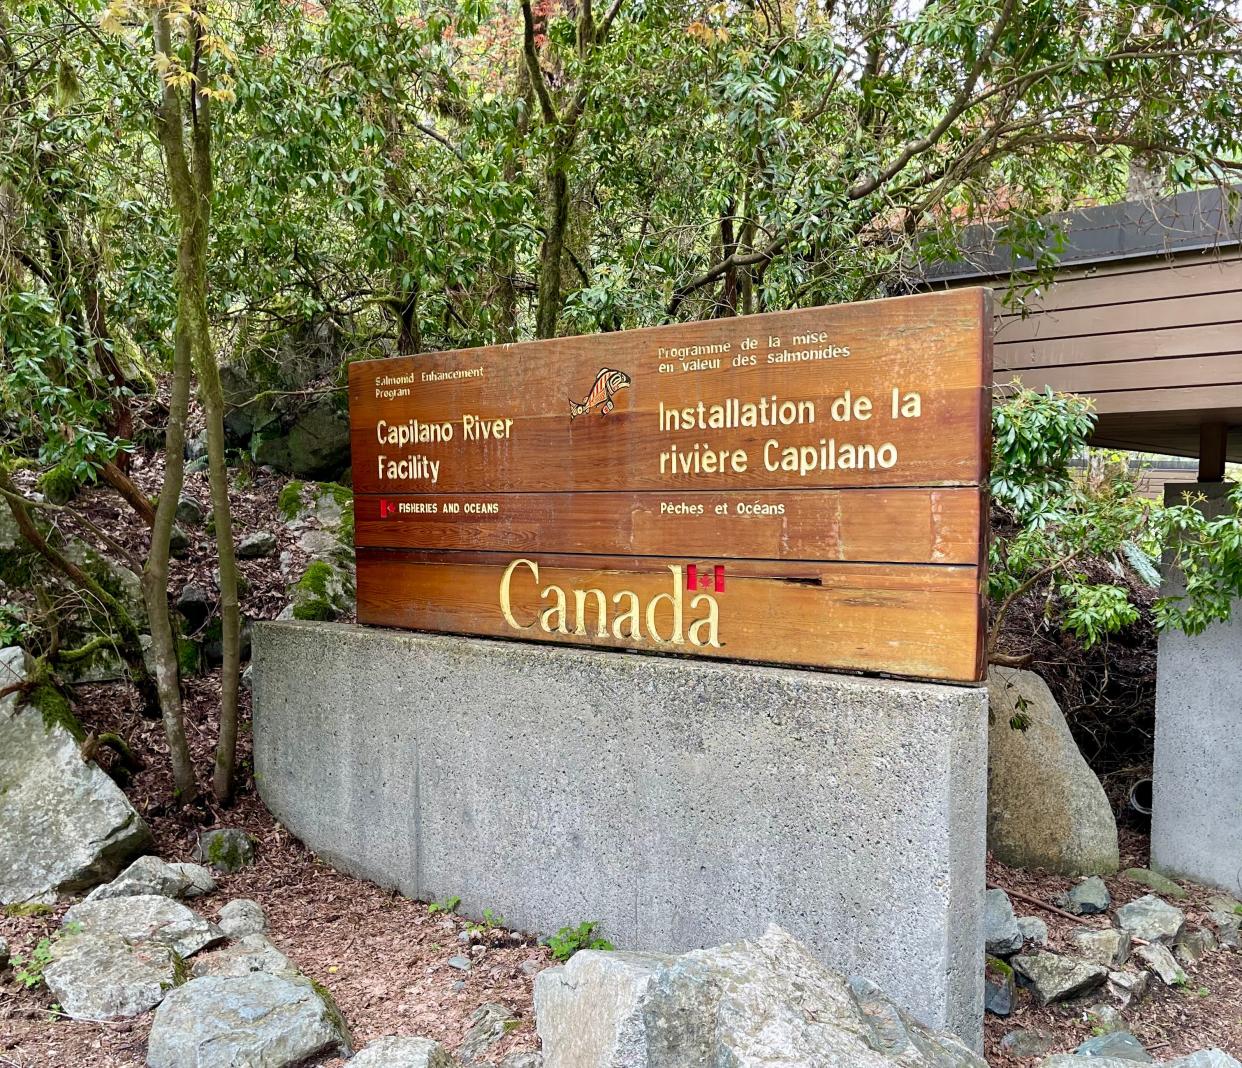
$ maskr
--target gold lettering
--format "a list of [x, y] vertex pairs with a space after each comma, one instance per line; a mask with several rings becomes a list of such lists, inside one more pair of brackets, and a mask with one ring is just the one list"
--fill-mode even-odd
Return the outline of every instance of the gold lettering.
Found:
[[[613, 636], [619, 639], [626, 638], [637, 640], [641, 639], [639, 601], [636, 593], [628, 590], [622, 590], [613, 595], [613, 603], [619, 606], [622, 602], [622, 598], [628, 598], [629, 607], [614, 619], [612, 626]], [[623, 633], [623, 626], [628, 620], [629, 628], [629, 634]]]
[[[540, 624], [546, 632], [565, 634], [570, 633], [565, 625], [566, 615], [566, 601], [563, 589], [556, 585], [550, 585], [541, 591], [541, 597], [546, 600], [550, 594], [555, 593], [555, 604], [545, 609], [540, 615]], [[557, 621], [555, 626], [550, 625], [553, 618]]]
[[[693, 622], [689, 629], [689, 639], [692, 644], [701, 648], [707, 646], [720, 648], [719, 635], [719, 606], [714, 597], [707, 593], [701, 593], [690, 601], [690, 607], [692, 611], [699, 607], [700, 603], [706, 604], [708, 609], [708, 616]], [[708, 637], [706, 641], [701, 640], [697, 635], [699, 628], [706, 628]]]
[[513, 614], [510, 593], [510, 586], [513, 573], [519, 565], [525, 565], [531, 572], [536, 584], [539, 579], [538, 565], [532, 561], [523, 558], [519, 558], [510, 563], [503, 573], [500, 585], [499, 597], [502, 614], [507, 624], [516, 629], [522, 630], [534, 628], [535, 623], [525, 624], [519, 623]]
[[593, 595], [596, 601], [597, 620], [596, 637], [608, 638], [605, 593], [597, 588], [589, 588], [585, 590], [573, 589], [576, 625], [573, 634], [581, 636], [585, 636], [587, 632], [585, 627], [586, 605], [586, 599], [588, 595]]
[[[646, 620], [650, 638], [657, 643], [683, 644], [682, 570], [680, 566], [668, 565], [668, 569], [672, 575], [673, 592], [659, 594], [652, 598], [647, 607]], [[656, 617], [657, 605], [665, 600], [669, 603], [672, 613], [672, 631], [670, 637], [666, 639], [661, 637], [657, 625]]]

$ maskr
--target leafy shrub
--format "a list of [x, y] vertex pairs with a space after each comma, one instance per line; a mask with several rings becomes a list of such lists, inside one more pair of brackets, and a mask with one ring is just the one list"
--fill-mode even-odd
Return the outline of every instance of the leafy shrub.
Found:
[[558, 932], [547, 939], [546, 943], [555, 959], [560, 962], [568, 961], [573, 955], [584, 949], [609, 951], [615, 948], [612, 943], [602, 938], [595, 938], [594, 934], [598, 926], [598, 921], [584, 921], [575, 927], [568, 926], [561, 928]]

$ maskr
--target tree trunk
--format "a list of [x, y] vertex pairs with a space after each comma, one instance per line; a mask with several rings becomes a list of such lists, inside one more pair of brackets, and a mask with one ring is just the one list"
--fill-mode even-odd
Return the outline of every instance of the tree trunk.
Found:
[[543, 339], [555, 337], [561, 306], [561, 272], [565, 238], [569, 215], [569, 197], [567, 152], [558, 144], [553, 147], [553, 157], [547, 172], [547, 230], [541, 251], [540, 275], [536, 319], [536, 338]]

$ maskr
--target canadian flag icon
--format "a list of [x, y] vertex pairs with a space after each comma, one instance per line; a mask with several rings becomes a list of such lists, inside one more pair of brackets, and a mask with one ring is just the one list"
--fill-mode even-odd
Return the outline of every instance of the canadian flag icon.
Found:
[[686, 590], [691, 591], [702, 589], [712, 589], [719, 594], [725, 590], [725, 565], [712, 565], [703, 568], [701, 572], [699, 566], [695, 564], [688, 564], [686, 568]]
[[379, 517], [382, 519], [395, 515], [397, 511], [397, 504], [393, 501], [385, 499], [380, 499], [379, 504]]

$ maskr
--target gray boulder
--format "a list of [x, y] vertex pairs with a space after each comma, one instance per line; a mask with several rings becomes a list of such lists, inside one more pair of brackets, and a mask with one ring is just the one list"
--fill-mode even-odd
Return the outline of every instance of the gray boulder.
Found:
[[1137, 946], [1134, 952], [1135, 957], [1140, 961], [1167, 986], [1181, 985], [1187, 982], [1187, 977], [1167, 947], [1158, 943]]
[[270, 531], [258, 531], [243, 537], [238, 543], [236, 553], [240, 559], [252, 559], [268, 556], [275, 552], [278, 546], [276, 537]]
[[168, 865], [186, 880], [186, 886], [179, 896], [191, 898], [214, 892], [217, 888], [217, 883], [208, 870], [199, 864], [188, 862], [173, 862]]
[[1091, 876], [1072, 887], [1064, 896], [1061, 902], [1065, 910], [1077, 915], [1091, 915], [1105, 913], [1111, 905], [1111, 896], [1102, 879], [1097, 876]]
[[985, 951], [989, 956], [1002, 957], [1010, 955], [1021, 949], [1024, 941], [1008, 895], [1001, 889], [988, 889], [985, 895], [984, 932], [985, 942]]
[[1217, 948], [1217, 941], [1208, 929], [1197, 929], [1195, 930], [1184, 930], [1178, 939], [1174, 947], [1174, 954], [1178, 961], [1185, 966], [1194, 967], [1200, 963], [1213, 951]]
[[1010, 960], [1014, 969], [1029, 985], [1042, 1005], [1063, 1001], [1101, 986], [1107, 978], [1108, 970], [1101, 965], [1043, 951], [1037, 951], [1032, 953], [1019, 955]]
[[1129, 957], [1131, 945], [1131, 937], [1128, 932], [1112, 929], [1096, 929], [1078, 928], [1070, 932], [1069, 939], [1074, 952], [1078, 957], [1104, 966], [1111, 969], [1118, 968], [1125, 964]]
[[[193, 498], [184, 496], [179, 499], [175, 515], [176, 522], [184, 527], [198, 527], [202, 525], [205, 517], [203, 508], [199, 502]], [[190, 460], [198, 457], [189, 457]]]
[[[0, 904], [54, 900], [58, 895], [80, 892], [112, 878], [135, 856], [151, 846], [151, 831], [110, 777], [93, 762], [83, 762], [72, 729], [57, 720], [57, 708], [40, 708], [8, 702], [0, 711]], [[18, 670], [17, 657], [9, 654], [6, 675]], [[59, 694], [45, 700], [59, 700]]]
[[256, 843], [252, 836], [242, 830], [233, 828], [222, 828], [209, 831], [200, 835], [193, 854], [196, 860], [204, 862], [217, 872], [234, 873], [254, 863], [256, 856]]
[[544, 1059], [541, 1052], [533, 1051], [513, 1051], [505, 1056], [499, 1063], [498, 1068], [544, 1068]]
[[1029, 917], [1018, 917], [1017, 922], [1024, 940], [1038, 946], [1047, 946], [1049, 935], [1047, 924], [1038, 917], [1031, 916]]
[[516, 1022], [512, 1013], [506, 1006], [495, 1003], [486, 1003], [474, 1011], [469, 1018], [469, 1028], [458, 1050], [458, 1056], [464, 1065], [472, 1065], [481, 1062], [481, 1058], [505, 1037], [509, 1026]]
[[999, 1044], [1001, 1050], [1015, 1057], [1028, 1058], [1044, 1054], [1056, 1044], [1056, 1037], [1049, 1031], [1042, 1029], [1020, 1029], [1006, 1033]]
[[199, 865], [185, 864], [170, 865], [154, 855], [141, 856], [112, 881], [97, 887], [87, 895], [86, 900], [91, 901], [117, 897], [158, 895], [173, 898], [198, 895], [215, 889], [216, 884], [207, 871]]
[[153, 943], [135, 946], [114, 933], [70, 935], [56, 943], [52, 960], [43, 971], [44, 981], [65, 1013], [74, 1019], [91, 1020], [110, 1020], [137, 1016], [156, 1006], [177, 982], [177, 970], [173, 952], [168, 946]]
[[187, 583], [182, 589], [175, 603], [176, 608], [183, 618], [189, 631], [193, 632], [199, 630], [207, 621], [213, 612], [213, 599], [205, 589], [197, 584]]
[[1242, 950], [1242, 915], [1232, 912], [1212, 911], [1208, 918], [1208, 923], [1220, 945], [1233, 950]]
[[458, 1061], [438, 1042], [425, 1038], [392, 1036], [372, 1040], [349, 1061], [350, 1068], [458, 1068]]
[[309, 478], [334, 478], [348, 469], [350, 458], [349, 422], [347, 409], [340, 397], [323, 395], [291, 409], [288, 405], [279, 423], [279, 431], [274, 433], [271, 424], [263, 430], [254, 453], [256, 461], [298, 477]]
[[861, 981], [848, 982], [822, 965], [782, 929], [770, 927], [760, 938], [674, 956], [582, 950], [564, 966], [545, 969], [535, 979], [535, 1008], [546, 1068], [613, 1068], [624, 1065], [643, 1065], [647, 1068], [699, 1068], [726, 1064], [733, 1068], [804, 1068], [808, 1065], [848, 1065], [852, 1068], [986, 1068], [984, 1060], [951, 1037], [930, 1032], [899, 1011], [874, 985]]
[[288, 1068], [332, 1049], [348, 1057], [350, 1044], [339, 1013], [320, 996], [309, 982], [257, 973], [234, 978], [212, 976], [194, 979], [168, 994], [155, 1012], [149, 1039], [147, 1063], [150, 1068]]
[[1133, 1035], [1124, 1031], [1116, 1031], [1096, 1036], [1083, 1042], [1075, 1051], [1076, 1056], [1094, 1058], [1113, 1058], [1133, 1063], [1154, 1063], [1154, 1059]]
[[985, 962], [985, 978], [984, 1005], [985, 1011], [997, 1016], [1005, 1017], [1011, 1014], [1015, 1006], [1017, 993], [1013, 969], [1004, 960], [989, 956]]
[[64, 926], [76, 925], [83, 934], [112, 934], [135, 946], [151, 943], [169, 946], [179, 957], [188, 958], [201, 949], [223, 939], [223, 934], [217, 926], [204, 919], [182, 904], [166, 897], [155, 895], [136, 895], [81, 902], [68, 910], [63, 919]]
[[0, 937], [0, 973], [2, 973], [8, 968], [10, 961], [10, 949], [6, 938]]
[[1117, 925], [1128, 932], [1135, 938], [1172, 945], [1184, 930], [1186, 918], [1183, 912], [1154, 895], [1150, 894], [1117, 908], [1115, 915]]
[[[1063, 715], [1043, 680], [1033, 673], [993, 667], [989, 676], [990, 722], [989, 737], [988, 846], [998, 861], [1017, 867], [1042, 868], [1062, 874], [1108, 874], [1118, 870], [1119, 860], [1116, 821], [1102, 786], [1081, 755]], [[1016, 720], [1026, 721], [1026, 730], [1017, 730], [1009, 725]]]
[[195, 978], [206, 976], [237, 977], [259, 972], [279, 976], [294, 977], [300, 974], [298, 968], [263, 934], [256, 933], [243, 936], [222, 948], [196, 955], [190, 965], [190, 973]]
[[1149, 972], [1129, 968], [1109, 972], [1107, 983], [1108, 992], [1120, 1003], [1123, 1008], [1140, 999], [1146, 994], [1150, 983]]
[[231, 940], [254, 934], [260, 934], [266, 930], [266, 919], [262, 909], [254, 900], [244, 899], [236, 899], [225, 904], [218, 913], [217, 923], [222, 932]]

